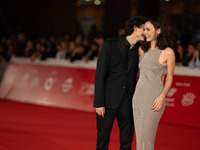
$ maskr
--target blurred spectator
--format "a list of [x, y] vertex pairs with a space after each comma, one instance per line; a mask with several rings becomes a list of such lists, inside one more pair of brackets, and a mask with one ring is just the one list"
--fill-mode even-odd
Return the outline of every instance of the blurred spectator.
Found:
[[99, 47], [97, 43], [93, 42], [92, 44], [91, 42], [91, 47], [87, 54], [85, 58], [85, 61], [88, 62], [89, 60], [93, 60], [94, 58], [94, 57], [98, 56], [98, 49]]
[[68, 50], [67, 47], [67, 43], [64, 41], [62, 41], [60, 45], [59, 43], [56, 47], [57, 51], [56, 55], [56, 59], [65, 59], [67, 50]]
[[8, 46], [5, 58], [7, 61], [8, 62], [9, 62], [13, 55], [14, 51], [14, 46], [11, 44], [9, 45]]
[[38, 58], [39, 58], [41, 48], [41, 44], [39, 43], [37, 43], [35, 48], [35, 52], [33, 53], [32, 53], [31, 57], [31, 61], [33, 61]]
[[27, 57], [31, 57], [31, 56], [34, 51], [34, 46], [32, 41], [30, 40], [28, 40], [26, 46], [24, 53], [24, 56]]
[[96, 38], [96, 42], [98, 45], [98, 56], [100, 52], [104, 42], [105, 41], [103, 37], [101, 36], [100, 36]]
[[53, 36], [51, 36], [47, 42], [48, 43], [46, 43], [48, 48], [47, 49], [48, 57], [52, 57], [55, 58], [57, 52], [56, 47], [56, 38]]
[[71, 55], [75, 48], [75, 43], [72, 39], [70, 42], [69, 40], [69, 48], [66, 54], [66, 59], [70, 59], [71, 57]]
[[73, 61], [82, 59], [82, 58], [84, 54], [84, 47], [83, 47], [81, 42], [82, 42], [81, 38], [82, 37], [78, 36], [75, 41], [75, 47], [72, 52], [70, 58], [72, 59], [69, 61], [73, 62]]
[[20, 56], [24, 56], [24, 52], [26, 45], [25, 37], [23, 33], [19, 33], [18, 36], [17, 43], [16, 44], [15, 53], [14, 51], [15, 56], [20, 57]]
[[104, 42], [104, 40], [103, 36], [100, 35], [96, 37], [94, 41], [98, 44], [98, 56], [100, 52]]
[[118, 30], [118, 36], [122, 36], [120, 35], [125, 34], [125, 30], [126, 29], [122, 28]]
[[176, 65], [181, 66], [182, 66], [182, 64], [184, 53], [184, 48], [182, 43], [181, 42], [177, 42], [177, 45], [175, 51], [176, 61]]
[[194, 52], [195, 52], [195, 45], [193, 43], [189, 43], [187, 47], [187, 53], [184, 55], [182, 63], [184, 66], [188, 66], [190, 61], [192, 60]]
[[193, 54], [192, 60], [189, 62], [189, 67], [191, 68], [195, 68], [196, 67], [200, 68], [200, 60], [199, 62], [200, 54], [200, 40], [197, 44], [196, 49]]
[[46, 61], [48, 54], [47, 56], [46, 46], [43, 44], [42, 44], [40, 49], [39, 58], [39, 59], [44, 61], [45, 59]]
[[85, 38], [84, 38], [82, 43], [84, 50], [84, 51], [83, 55], [86, 56], [90, 49], [90, 44], [89, 39]]
[[54, 58], [59, 59], [60, 59], [60, 52], [62, 49], [60, 43], [59, 43], [57, 44], [56, 45], [56, 51], [57, 49], [56, 57]]

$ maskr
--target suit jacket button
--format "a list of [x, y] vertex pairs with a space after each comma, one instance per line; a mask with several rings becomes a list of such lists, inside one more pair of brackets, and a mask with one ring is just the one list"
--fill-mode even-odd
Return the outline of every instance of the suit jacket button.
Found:
[[124, 89], [127, 87], [123, 86]]

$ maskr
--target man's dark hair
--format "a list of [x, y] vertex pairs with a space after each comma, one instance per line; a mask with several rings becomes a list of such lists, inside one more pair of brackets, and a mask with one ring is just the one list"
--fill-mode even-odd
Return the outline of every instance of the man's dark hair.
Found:
[[138, 27], [139, 29], [143, 23], [144, 25], [146, 21], [146, 18], [142, 16], [135, 16], [131, 18], [127, 21], [126, 20], [125, 29], [125, 35], [127, 36], [131, 35], [134, 31], [134, 26]]

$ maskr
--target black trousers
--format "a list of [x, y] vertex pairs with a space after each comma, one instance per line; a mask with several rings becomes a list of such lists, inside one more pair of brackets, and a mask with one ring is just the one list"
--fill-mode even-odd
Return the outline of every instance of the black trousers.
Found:
[[118, 126], [120, 130], [120, 150], [131, 150], [131, 146], [133, 138], [134, 132], [134, 126], [133, 117], [132, 104], [130, 98], [129, 100], [127, 94], [122, 101], [118, 109], [113, 109], [105, 108], [105, 115], [106, 116], [102, 117], [97, 114], [96, 113], [97, 123], [97, 141], [96, 150], [108, 150], [108, 147], [110, 139], [110, 135], [113, 125], [116, 116], [117, 118]]

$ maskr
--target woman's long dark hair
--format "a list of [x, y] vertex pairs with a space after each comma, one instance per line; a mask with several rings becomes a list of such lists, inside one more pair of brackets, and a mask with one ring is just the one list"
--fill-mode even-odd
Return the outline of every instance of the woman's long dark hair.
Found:
[[[155, 17], [151, 17], [151, 18], [146, 21], [146, 22], [150, 22], [154, 27], [156, 30], [160, 28], [161, 31], [159, 35], [157, 35], [157, 41], [156, 45], [159, 49], [163, 50], [168, 47], [173, 47], [172, 44], [172, 42], [170, 40], [169, 31], [167, 26], [163, 20], [159, 18]], [[141, 48], [145, 51], [143, 52], [147, 52], [149, 50], [150, 46], [150, 42], [144, 41], [141, 46]]]

